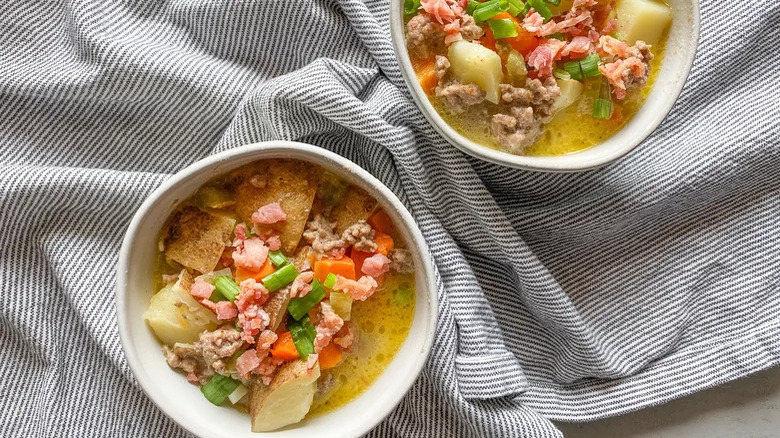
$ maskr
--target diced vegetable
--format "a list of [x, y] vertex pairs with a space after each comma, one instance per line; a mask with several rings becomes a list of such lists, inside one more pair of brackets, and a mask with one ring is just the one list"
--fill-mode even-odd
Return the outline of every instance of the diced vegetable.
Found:
[[201, 332], [217, 328], [217, 321], [215, 313], [198, 303], [189, 292], [193, 281], [191, 275], [184, 270], [180, 275], [180, 279], [175, 283], [168, 285], [158, 292], [151, 298], [149, 306], [143, 316], [158, 338], [164, 343], [170, 345], [177, 343], [191, 343], [197, 341]]
[[341, 362], [343, 355], [341, 349], [336, 345], [334, 343], [330, 343], [322, 349], [318, 355], [318, 360], [320, 368], [323, 370], [332, 368], [336, 366]]
[[513, 16], [517, 16], [518, 15], [523, 11], [524, 7], [525, 6], [523, 2], [519, 0], [508, 0], [509, 2], [509, 8], [508, 12]]
[[559, 79], [567, 80], [571, 79], [571, 75], [566, 70], [556, 69], [553, 73], [554, 76]]
[[611, 117], [612, 109], [612, 102], [608, 99], [598, 98], [594, 100], [594, 106], [593, 115], [595, 118], [608, 119]]
[[546, 21], [552, 18], [552, 14], [549, 8], [545, 5], [544, 0], [528, 0], [527, 4], [530, 4], [533, 9], [543, 17]]
[[249, 391], [249, 388], [242, 384], [240, 384], [228, 397], [228, 398], [232, 405], [237, 403], [247, 395]]
[[251, 271], [240, 267], [236, 268], [236, 273], [235, 278], [237, 283], [238, 283], [249, 278], [253, 278], [257, 281], [262, 281], [262, 279], [271, 274], [276, 270], [273, 264], [268, 258], [259, 271]]
[[314, 354], [314, 347], [313, 342], [316, 335], [316, 329], [312, 324], [307, 314], [299, 320], [292, 318], [288, 319], [287, 325], [291, 335], [292, 340], [300, 356], [303, 360], [307, 359], [309, 354]]
[[218, 209], [227, 207], [236, 204], [231, 193], [225, 190], [215, 187], [207, 187], [209, 186], [200, 188], [196, 194], [197, 204], [203, 208], [211, 208]]
[[503, 70], [500, 56], [494, 51], [475, 43], [464, 41], [457, 41], [449, 46], [448, 56], [453, 74], [465, 83], [474, 83], [486, 92], [486, 100], [493, 103], [499, 103], [499, 85], [503, 79]]
[[325, 279], [323, 283], [323, 285], [327, 288], [333, 288], [337, 280], [337, 278], [335, 274], [331, 273], [329, 273]]
[[436, 87], [438, 83], [438, 78], [435, 72], [435, 62], [429, 62], [422, 66], [421, 66], [419, 70], [416, 70], [416, 74], [418, 78], [420, 85], [423, 89], [426, 94], [430, 95], [434, 94]]
[[624, 41], [630, 45], [634, 45], [636, 41], [641, 40], [648, 44], [653, 45], [658, 43], [671, 22], [673, 17], [673, 12], [668, 6], [659, 1], [653, 0], [618, 0], [615, 7], [619, 27], [617, 33], [617, 38]]
[[353, 300], [348, 294], [340, 292], [331, 292], [329, 298], [331, 307], [332, 307], [335, 313], [345, 321], [349, 321], [351, 318], [351, 311]]
[[215, 374], [209, 381], [200, 388], [201, 391], [208, 401], [217, 406], [221, 405], [225, 400], [231, 394], [241, 385], [240, 381], [231, 378], [220, 374]]
[[300, 354], [297, 349], [293, 340], [291, 332], [287, 331], [279, 334], [277, 340], [273, 345], [270, 351], [272, 356], [277, 359], [286, 361], [293, 360], [300, 358]]
[[405, 0], [404, 3], [404, 14], [409, 15], [413, 14], [419, 10], [421, 2], [420, 0]]
[[545, 2], [556, 6], [560, 4], [561, 2], [561, 0], [544, 0]]
[[200, 279], [211, 284], [215, 283], [216, 279], [222, 276], [231, 276], [232, 274], [230, 268], [225, 268], [223, 269], [203, 274], [194, 278], [196, 281]]
[[269, 291], [270, 292], [276, 291], [292, 283], [299, 273], [293, 264], [287, 264], [269, 275], [263, 278], [262, 282]]
[[508, 54], [506, 61], [507, 76], [512, 85], [517, 86], [524, 86], [527, 76], [527, 68], [523, 56], [518, 51], [514, 50]]
[[473, 13], [476, 9], [481, 3], [480, 2], [475, 0], [471, 0], [467, 5], [465, 10], [466, 14], [471, 15], [473, 15]]
[[514, 21], [510, 19], [492, 19], [487, 22], [496, 39], [502, 39], [512, 37], [514, 37], [518, 35]]
[[394, 249], [394, 240], [390, 235], [380, 232], [375, 233], [374, 241], [377, 246], [377, 253], [380, 253], [386, 256], [391, 251]]
[[287, 257], [279, 250], [269, 251], [268, 257], [271, 261], [276, 267], [280, 267], [288, 263]]
[[562, 33], [558, 32], [548, 36], [547, 38], [561, 40], [561, 41], [565, 41], [565, 35]]
[[321, 376], [319, 365], [315, 365], [310, 371], [304, 361], [298, 360], [285, 363], [280, 366], [276, 375], [268, 386], [256, 382], [251, 388], [252, 392], [250, 399], [250, 410], [253, 432], [268, 432], [301, 421], [309, 411], [317, 388], [316, 380]]
[[349, 257], [345, 256], [339, 259], [331, 258], [324, 258], [319, 260], [314, 263], [314, 278], [320, 281], [324, 281], [329, 274], [341, 275], [343, 277], [350, 279], [356, 279], [356, 271], [354, 261]]
[[387, 213], [383, 209], [379, 209], [372, 215], [368, 218], [367, 222], [371, 227], [377, 231], [390, 234], [394, 232], [394, 226], [391, 219]]
[[561, 95], [556, 100], [553, 107], [553, 111], [556, 112], [561, 110], [573, 104], [581, 95], [584, 89], [584, 85], [580, 82], [572, 79], [557, 79], [556, 81], [561, 91]]
[[598, 67], [600, 59], [598, 54], [593, 53], [587, 56], [579, 61], [583, 77], [586, 78], [594, 77], [600, 75]]
[[476, 9], [472, 15], [475, 21], [478, 23], [485, 21], [501, 13], [509, 10], [509, 2], [506, 0], [490, 0], [477, 6]]
[[225, 298], [230, 301], [234, 301], [240, 292], [240, 288], [232, 278], [228, 276], [222, 276], [217, 278], [215, 282], [215, 291], [221, 294]]
[[293, 318], [300, 320], [328, 294], [325, 289], [319, 281], [315, 279], [311, 284], [312, 289], [305, 296], [291, 299], [288, 305], [288, 311]]
[[564, 62], [564, 70], [568, 72], [572, 79], [578, 80], [582, 80], [583, 76], [579, 60], [574, 61]]
[[356, 275], [359, 276], [362, 274], [362, 266], [365, 260], [373, 255], [373, 253], [355, 250], [354, 247], [351, 253], [351, 257], [354, 263]]

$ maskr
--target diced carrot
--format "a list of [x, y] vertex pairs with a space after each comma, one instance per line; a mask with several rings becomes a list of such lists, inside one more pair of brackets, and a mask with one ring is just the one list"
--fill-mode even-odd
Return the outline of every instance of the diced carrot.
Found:
[[516, 19], [512, 15], [507, 12], [501, 12], [490, 19], [509, 19], [514, 21]]
[[382, 232], [377, 232], [374, 237], [374, 241], [377, 245], [377, 252], [387, 256], [389, 252], [393, 250], [394, 246], [393, 238], [389, 235]]
[[275, 271], [275, 268], [273, 264], [270, 259], [267, 259], [259, 271], [253, 271], [240, 267], [236, 268], [236, 282], [239, 283], [245, 279], [252, 278], [259, 282], [265, 277], [269, 275]]
[[291, 333], [288, 331], [279, 334], [277, 339], [272, 346], [270, 351], [272, 356], [277, 359], [288, 361], [298, 359], [300, 356], [294, 344]]
[[392, 221], [388, 214], [382, 209], [378, 209], [367, 221], [367, 223], [378, 232], [386, 233], [390, 233], [394, 230], [394, 226]]
[[485, 26], [485, 34], [478, 41], [485, 47], [490, 49], [494, 51], [496, 50], [496, 41], [492, 32], [489, 26]]
[[315, 278], [322, 282], [327, 276], [330, 273], [354, 280], [355, 278], [355, 264], [350, 257], [345, 256], [339, 259], [331, 258], [324, 258], [318, 261], [314, 265], [314, 274]]
[[[506, 12], [503, 12], [492, 18], [497, 19], [510, 19], [514, 22], [518, 36], [501, 39], [520, 53], [526, 56], [539, 45], [540, 40], [523, 28], [519, 20]], [[485, 35], [479, 40], [482, 45], [495, 51], [496, 49], [496, 41], [492, 32], [489, 26], [485, 26]]]
[[435, 71], [433, 68], [418, 74], [418, 80], [424, 92], [428, 95], [434, 94], [435, 89], [438, 83], [438, 78], [435, 73]]
[[318, 357], [319, 364], [321, 369], [326, 369], [333, 368], [341, 362], [342, 358], [342, 354], [341, 350], [338, 346], [333, 343], [330, 343], [319, 352]]
[[432, 66], [434, 62], [434, 57], [422, 58], [417, 57], [416, 55], [411, 58], [412, 65], [415, 72], [418, 73], [429, 66]]
[[362, 276], [362, 266], [365, 260], [373, 255], [373, 253], [366, 252], [357, 250], [353, 248], [351, 252], [351, 259], [354, 261], [355, 271], [358, 276]]

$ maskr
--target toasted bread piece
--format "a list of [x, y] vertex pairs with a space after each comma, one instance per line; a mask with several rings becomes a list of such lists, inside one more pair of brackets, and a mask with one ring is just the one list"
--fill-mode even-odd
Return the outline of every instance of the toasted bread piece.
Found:
[[193, 206], [188, 206], [175, 213], [167, 229], [167, 235], [164, 242], [164, 250], [166, 257], [190, 269], [204, 273], [214, 270], [226, 246], [229, 242], [236, 222], [233, 218], [227, 216], [213, 215]]
[[[262, 163], [256, 167], [252, 176], [245, 177], [244, 181], [237, 186], [235, 197], [236, 202], [235, 209], [243, 221], [250, 223], [252, 214], [264, 205], [275, 202], [279, 203], [287, 216], [286, 220], [276, 224], [259, 226], [261, 233], [266, 232], [278, 233], [282, 243], [282, 252], [289, 254], [297, 247], [310, 213], [318, 184], [318, 171], [313, 165], [294, 160], [276, 160], [272, 163]], [[252, 181], [256, 177], [260, 182]]]
[[336, 222], [336, 232], [340, 236], [347, 228], [360, 220], [367, 220], [375, 210], [377, 206], [377, 201], [372, 197], [363, 191], [354, 187], [350, 187], [332, 210], [331, 219]]

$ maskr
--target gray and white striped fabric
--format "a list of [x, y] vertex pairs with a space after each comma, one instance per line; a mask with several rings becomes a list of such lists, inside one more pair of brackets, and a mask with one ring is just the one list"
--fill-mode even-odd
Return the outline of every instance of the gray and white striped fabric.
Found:
[[168, 0], [10, 0], [0, 20], [0, 437], [189, 435], [158, 411], [136, 386], [119, 346], [113, 300], [114, 272], [120, 241], [135, 208], [168, 176], [203, 156], [247, 143], [272, 139], [295, 139], [333, 150], [372, 172], [402, 198], [418, 220], [435, 257], [441, 302], [440, 319], [434, 350], [427, 367], [407, 397], [370, 437], [544, 437], [560, 435], [548, 420], [582, 421], [624, 413], [679, 397], [777, 364], [780, 360], [780, 102], [777, 77], [780, 6], [772, 0], [756, 0], [747, 12], [727, 12], [720, 1], [704, 0], [701, 46], [690, 80], [667, 120], [635, 153], [608, 168], [579, 174], [537, 174], [502, 168], [466, 157], [437, 136], [414, 106], [400, 76], [389, 38], [388, 0]]

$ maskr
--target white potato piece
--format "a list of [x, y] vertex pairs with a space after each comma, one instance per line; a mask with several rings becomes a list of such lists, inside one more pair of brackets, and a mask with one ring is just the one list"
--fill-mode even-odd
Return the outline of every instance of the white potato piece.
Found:
[[260, 382], [253, 384], [250, 399], [250, 412], [253, 432], [268, 432], [301, 421], [309, 411], [317, 388], [316, 381], [320, 376], [320, 370], [317, 363], [310, 372], [307, 368], [306, 361], [297, 360], [292, 362], [288, 362], [281, 366], [276, 375], [268, 386], [264, 385]]
[[185, 271], [181, 272], [179, 280], [175, 283], [167, 286], [155, 294], [151, 299], [150, 304], [143, 316], [160, 341], [168, 345], [172, 345], [176, 343], [192, 343], [198, 341], [201, 332], [215, 329], [218, 324], [214, 313], [196, 301], [189, 292], [193, 281], [191, 275]]
[[634, 45], [639, 40], [651, 45], [658, 44], [662, 35], [672, 21], [673, 15], [671, 8], [662, 2], [655, 0], [618, 0], [615, 8], [619, 27], [616, 36], [630, 45]]
[[503, 73], [501, 59], [496, 52], [478, 44], [466, 41], [458, 41], [449, 46], [448, 57], [453, 74], [464, 83], [474, 83], [486, 92], [486, 100], [493, 103], [499, 103], [499, 86], [503, 79]]
[[556, 100], [553, 107], [553, 111], [556, 112], [566, 108], [578, 100], [584, 89], [584, 85], [579, 81], [571, 79], [555, 79], [561, 91], [561, 95]]

